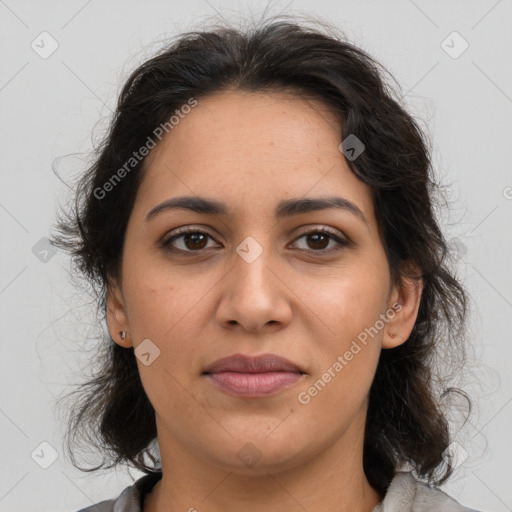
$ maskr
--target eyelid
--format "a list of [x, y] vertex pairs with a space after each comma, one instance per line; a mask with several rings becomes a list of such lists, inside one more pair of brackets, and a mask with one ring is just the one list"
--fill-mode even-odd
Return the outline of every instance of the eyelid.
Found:
[[322, 225], [311, 225], [304, 228], [298, 233], [295, 236], [293, 242], [295, 242], [302, 237], [310, 234], [319, 233], [328, 235], [330, 238], [336, 242], [336, 246], [326, 250], [305, 249], [306, 252], [316, 254], [319, 256], [328, 256], [338, 252], [346, 248], [351, 248], [355, 246], [354, 242], [346, 235], [338, 229]]
[[312, 232], [323, 232], [342, 239], [349, 242], [350, 240], [344, 233], [337, 229], [333, 228], [323, 225], [317, 224], [319, 225], [310, 225], [303, 228], [296, 234], [296, 238]]
[[[171, 240], [185, 234], [199, 232], [207, 235], [212, 239], [216, 241], [215, 236], [211, 234], [211, 232], [206, 228], [202, 226], [188, 225], [175, 229], [168, 233], [162, 238], [161, 245], [165, 247], [169, 242]], [[188, 252], [195, 252], [193, 251], [185, 251]]]

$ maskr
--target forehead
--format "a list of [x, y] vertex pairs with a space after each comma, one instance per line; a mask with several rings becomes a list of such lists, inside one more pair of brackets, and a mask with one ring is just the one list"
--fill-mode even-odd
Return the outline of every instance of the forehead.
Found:
[[[187, 154], [187, 160], [190, 164], [195, 157], [204, 159], [207, 147], [207, 154], [211, 159], [232, 160], [248, 159], [258, 161], [265, 159], [273, 160], [280, 155], [286, 155], [286, 161], [298, 161], [308, 152], [313, 156], [326, 151], [332, 154], [332, 146], [341, 136], [341, 123], [334, 115], [331, 108], [318, 100], [303, 99], [295, 94], [254, 92], [232, 90], [198, 99], [198, 104], [187, 115], [182, 115], [180, 120], [165, 137], [148, 159], [148, 165], [163, 152], [173, 151], [177, 162], [182, 154], [181, 148], [195, 148], [194, 154]], [[248, 166], [254, 163], [248, 161]]]
[[337, 194], [355, 202], [366, 215], [371, 217], [373, 209], [369, 188], [352, 173], [338, 146], [341, 142], [341, 123], [330, 107], [319, 100], [307, 99], [280, 92], [270, 93], [238, 91], [229, 91], [198, 99], [198, 104], [176, 124], [145, 160], [145, 175], [139, 191], [139, 201], [149, 205], [176, 195], [205, 195], [221, 198], [235, 209], [239, 203], [246, 209], [254, 206], [263, 209], [272, 207], [284, 198], [309, 197]]

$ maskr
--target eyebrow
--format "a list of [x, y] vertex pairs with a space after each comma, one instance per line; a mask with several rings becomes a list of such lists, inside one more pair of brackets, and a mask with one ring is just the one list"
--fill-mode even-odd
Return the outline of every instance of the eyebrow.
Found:
[[[353, 203], [344, 198], [333, 196], [335, 197], [306, 198], [302, 198], [283, 200], [276, 206], [275, 216], [277, 220], [305, 213], [330, 209], [336, 209], [345, 211], [354, 215], [366, 224], [369, 223], [362, 211]], [[229, 212], [227, 207], [224, 203], [211, 199], [195, 196], [183, 196], [181, 197], [169, 198], [151, 209], [147, 215], [145, 221], [147, 222], [159, 214], [166, 211], [173, 210], [186, 210], [202, 214], [228, 216]]]

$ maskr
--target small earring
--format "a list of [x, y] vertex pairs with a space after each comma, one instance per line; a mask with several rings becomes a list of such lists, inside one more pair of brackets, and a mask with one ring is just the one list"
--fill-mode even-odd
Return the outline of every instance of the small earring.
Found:
[[124, 340], [126, 337], [126, 331], [120, 331], [120, 334], [119, 332], [121, 340]]

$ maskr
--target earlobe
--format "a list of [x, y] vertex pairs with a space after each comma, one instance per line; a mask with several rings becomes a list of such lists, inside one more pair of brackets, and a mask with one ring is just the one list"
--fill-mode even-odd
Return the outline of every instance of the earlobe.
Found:
[[124, 348], [128, 348], [132, 346], [131, 336], [129, 336], [128, 321], [125, 309], [124, 299], [121, 291], [117, 285], [111, 285], [107, 288], [106, 301], [106, 319], [110, 335], [113, 341]]
[[388, 311], [394, 311], [394, 313], [387, 315], [388, 319], [382, 341], [382, 349], [394, 348], [407, 341], [414, 327], [417, 318], [423, 287], [423, 282], [420, 278], [403, 277], [400, 286], [395, 288], [392, 293]]

